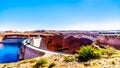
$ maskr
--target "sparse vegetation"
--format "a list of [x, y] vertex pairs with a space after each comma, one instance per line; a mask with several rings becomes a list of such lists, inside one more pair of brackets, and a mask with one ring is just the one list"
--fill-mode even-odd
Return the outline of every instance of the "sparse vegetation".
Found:
[[99, 48], [99, 52], [103, 55], [107, 54], [104, 52], [106, 52], [105, 49], [101, 48], [100, 50]]
[[17, 64], [21, 65], [19, 64], [24, 64], [28, 62], [28, 60], [24, 60], [22, 61], [21, 61]]
[[111, 62], [113, 65], [117, 64], [116, 60], [112, 60]]
[[64, 61], [66, 62], [70, 62], [74, 61], [74, 57], [70, 56], [64, 56]]
[[[78, 54], [77, 52], [76, 56], [70, 56], [58, 55], [54, 55], [44, 58], [39, 58], [41, 59], [36, 58], [27, 60], [20, 61], [20, 62], [5, 64], [1, 64], [0, 67], [1, 68], [13, 68], [11, 67], [16, 68], [82, 68], [80, 67], [85, 68], [103, 68], [107, 66], [107, 68], [109, 68], [110, 65], [117, 66], [119, 67], [117, 68], [119, 68], [120, 62], [120, 51], [108, 46], [105, 48], [98, 48], [100, 49], [93, 47], [95, 46], [87, 45], [89, 46], [85, 46], [81, 47], [78, 51], [77, 49]], [[80, 61], [88, 61], [89, 62], [78, 62]], [[92, 61], [89, 61], [87, 60], [91, 60]], [[92, 60], [93, 58], [95, 60]], [[96, 59], [99, 58], [101, 59]], [[76, 60], [78, 59], [79, 61]], [[78, 58], [75, 58], [76, 57]]]
[[32, 59], [28, 61], [31, 63], [34, 63], [38, 60], [36, 59]]
[[56, 64], [55, 63], [51, 63], [48, 67], [49, 68], [53, 68]]
[[107, 46], [105, 49], [105, 54], [109, 56], [110, 56], [116, 53], [116, 49], [112, 48], [114, 47]]
[[110, 56], [116, 53], [118, 51], [112, 47], [108, 46], [104, 49], [103, 48], [99, 49], [95, 49], [95, 48], [89, 45], [87, 46], [85, 46], [81, 47], [78, 51], [77, 49], [78, 54], [77, 52], [76, 57], [81, 61], [87, 61], [93, 59], [101, 58], [103, 54], [104, 55]]
[[46, 66], [48, 63], [48, 61], [44, 58], [42, 58], [38, 60], [35, 65], [34, 68], [38, 68]]
[[89, 45], [87, 46], [83, 46], [78, 50], [76, 51], [78, 52], [77, 57], [80, 61], [88, 61], [88, 60], [100, 58], [102, 55], [101, 51], [98, 50]]
[[8, 67], [8, 64], [5, 64], [4, 67]]

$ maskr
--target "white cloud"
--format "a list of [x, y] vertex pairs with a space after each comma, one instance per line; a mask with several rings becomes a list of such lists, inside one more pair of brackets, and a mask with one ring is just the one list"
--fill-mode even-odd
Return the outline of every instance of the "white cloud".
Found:
[[103, 21], [99, 22], [87, 22], [77, 23], [69, 24], [57, 25], [53, 25], [55, 24], [51, 25], [47, 24], [48, 25], [36, 24], [17, 24], [9, 23], [8, 25], [8, 22], [0, 24], [0, 31], [13, 30], [25, 31], [30, 30], [40, 30], [44, 29], [51, 30], [111, 30], [120, 29], [120, 21], [106, 21], [102, 22]]
[[33, 24], [23, 24], [17, 23], [13, 24], [15, 23], [6, 22], [1, 24], [0, 25], [0, 29], [1, 31], [12, 30], [16, 30], [23, 31], [32, 30], [36, 30], [42, 27], [44, 27], [44, 26]]
[[111, 30], [120, 29], [120, 21], [110, 21], [106, 22], [100, 22], [102, 23], [98, 22], [94, 23], [95, 24], [88, 22], [90, 23], [86, 22], [89, 24], [87, 24], [83, 22], [84, 23], [72, 24], [67, 25], [69, 26], [64, 27], [64, 29], [71, 30]]

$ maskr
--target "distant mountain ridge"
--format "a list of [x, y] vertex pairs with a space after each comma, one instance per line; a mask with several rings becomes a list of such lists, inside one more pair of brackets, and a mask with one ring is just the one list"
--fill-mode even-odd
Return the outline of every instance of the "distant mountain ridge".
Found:
[[120, 32], [120, 30], [92, 30], [92, 32]]

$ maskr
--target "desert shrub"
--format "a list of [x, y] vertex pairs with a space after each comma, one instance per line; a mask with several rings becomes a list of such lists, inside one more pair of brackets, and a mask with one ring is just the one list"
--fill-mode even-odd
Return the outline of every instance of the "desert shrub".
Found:
[[74, 61], [74, 57], [70, 56], [64, 56], [64, 61], [66, 62], [70, 62]]
[[6, 67], [8, 67], [8, 64], [4, 64], [3, 68]]
[[116, 49], [112, 48], [114, 47], [107, 46], [105, 50], [105, 54], [109, 56], [110, 56], [116, 53]]
[[49, 68], [53, 68], [56, 64], [55, 63], [51, 63], [48, 67]]
[[39, 59], [36, 63], [34, 67], [37, 68], [46, 66], [48, 62], [45, 58], [40, 58], [42, 59]]
[[101, 51], [98, 50], [89, 45], [87, 46], [83, 46], [78, 50], [76, 51], [78, 52], [76, 56], [80, 61], [88, 61], [88, 60], [100, 58], [102, 55]]
[[99, 48], [99, 52], [103, 55], [107, 54], [106, 53], [105, 49], [101, 48], [100, 50]]
[[19, 64], [23, 64], [28, 63], [28, 60], [23, 60], [18, 63]]
[[37, 59], [32, 59], [28, 61], [31, 63], [33, 63], [37, 61]]
[[114, 65], [118, 63], [117, 62], [116, 60], [112, 60], [111, 63], [112, 64]]

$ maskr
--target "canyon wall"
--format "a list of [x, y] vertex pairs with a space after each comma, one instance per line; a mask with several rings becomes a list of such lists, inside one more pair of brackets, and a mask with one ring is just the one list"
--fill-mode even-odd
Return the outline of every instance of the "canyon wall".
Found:
[[47, 49], [50, 50], [57, 50], [62, 47], [62, 42], [63, 36], [60, 34], [53, 34], [52, 36], [46, 35], [47, 36], [43, 36], [43, 39], [46, 45], [47, 45]]
[[76, 35], [68, 36], [69, 37], [65, 38], [67, 36], [60, 34], [54, 34], [51, 36], [47, 35], [49, 36], [42, 36], [44, 41], [45, 41], [46, 46], [47, 44], [47, 49], [50, 50], [62, 52], [67, 53], [72, 53], [72, 54], [76, 53], [77, 48], [78, 49], [83, 45], [88, 45], [92, 44], [93, 41], [89, 39], [78, 36], [76, 38]]
[[100, 46], [103, 47], [107, 46], [108, 45], [113, 47], [117, 49], [120, 49], [120, 37], [116, 37], [108, 36], [98, 36], [98, 40], [97, 40]]
[[62, 46], [63, 49], [67, 49], [63, 51], [66, 53], [74, 53], [72, 54], [76, 53], [76, 49], [77, 51], [82, 45], [86, 46], [84, 45], [91, 45], [93, 41], [89, 39], [81, 37], [70, 36], [65, 39], [63, 39]]
[[[76, 49], [77, 50], [83, 45], [91, 45], [93, 41], [87, 38], [85, 38], [76, 34], [71, 34], [73, 35], [68, 34], [64, 34], [64, 35], [60, 33], [55, 33], [51, 36], [47, 35], [42, 37], [44, 38], [42, 39], [44, 40], [46, 45], [47, 45], [47, 49], [50, 50], [62, 52], [67, 53], [72, 53], [72, 54], [76, 53]], [[117, 49], [120, 49], [120, 38], [119, 37], [109, 36], [98, 36], [96, 37], [97, 41], [97, 42], [100, 47], [104, 47], [108, 45], [113, 47]], [[71, 36], [68, 36], [69, 35]]]

